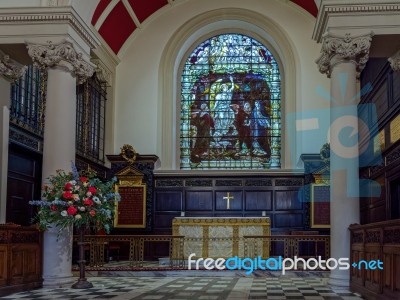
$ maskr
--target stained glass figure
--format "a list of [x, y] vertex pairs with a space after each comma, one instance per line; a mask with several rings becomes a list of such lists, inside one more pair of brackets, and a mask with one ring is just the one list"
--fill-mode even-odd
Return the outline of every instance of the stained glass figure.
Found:
[[222, 34], [208, 39], [197, 46], [187, 59], [182, 72], [181, 81], [180, 148], [180, 169], [264, 169], [281, 168], [281, 82], [278, 64], [269, 50], [255, 39], [241, 34]]

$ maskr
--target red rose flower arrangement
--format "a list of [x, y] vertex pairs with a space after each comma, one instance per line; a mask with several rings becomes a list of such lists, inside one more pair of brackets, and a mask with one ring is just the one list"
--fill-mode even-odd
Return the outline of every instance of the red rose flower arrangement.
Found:
[[62, 228], [72, 225], [77, 228], [86, 227], [96, 228], [98, 230], [103, 229], [108, 233], [113, 223], [115, 203], [119, 200], [119, 195], [114, 192], [114, 187], [115, 179], [104, 182], [99, 179], [93, 171], [86, 171], [85, 176], [79, 176], [74, 164], [73, 166], [73, 172], [67, 173], [61, 170], [57, 170], [55, 175], [49, 177], [49, 184], [43, 187], [43, 200], [35, 201], [30, 201], [30, 204], [39, 206], [35, 221], [39, 222], [39, 226], [43, 229], [47, 228], [53, 224]]

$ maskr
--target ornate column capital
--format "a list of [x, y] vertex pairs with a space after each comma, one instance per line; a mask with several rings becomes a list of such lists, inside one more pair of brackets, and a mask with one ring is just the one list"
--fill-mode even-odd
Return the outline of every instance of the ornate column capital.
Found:
[[94, 68], [91, 63], [85, 61], [82, 57], [82, 53], [77, 53], [70, 41], [64, 41], [58, 44], [53, 44], [50, 40], [47, 44], [27, 44], [28, 53], [33, 60], [34, 64], [41, 68], [49, 68], [58, 66], [63, 68], [68, 71], [77, 78], [79, 84], [85, 82], [88, 78], [92, 76], [94, 72]]
[[394, 55], [389, 58], [388, 59], [389, 62], [393, 71], [400, 71], [400, 50], [394, 54]]
[[112, 84], [112, 74], [106, 66], [100, 59], [96, 58], [97, 59], [92, 59], [91, 62], [95, 64], [96, 67], [95, 68], [96, 75], [99, 80], [106, 83], [109, 86], [113, 85]]
[[330, 77], [333, 67], [337, 64], [345, 62], [353, 62], [356, 66], [357, 78], [358, 78], [369, 58], [369, 51], [373, 34], [372, 32], [365, 35], [351, 37], [350, 33], [346, 33], [345, 36], [337, 36], [329, 33], [323, 37], [321, 53], [320, 57], [316, 60], [320, 73], [327, 73], [328, 78]]
[[27, 69], [27, 66], [24, 66], [20, 64], [12, 59], [7, 55], [1, 51], [0, 52], [0, 75], [4, 76], [7, 80], [12, 81], [12, 82], [17, 80], [24, 75]]

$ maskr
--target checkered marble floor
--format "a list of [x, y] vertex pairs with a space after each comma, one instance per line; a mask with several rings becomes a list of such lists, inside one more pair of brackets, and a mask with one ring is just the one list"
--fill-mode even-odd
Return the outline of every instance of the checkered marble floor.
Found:
[[107, 277], [92, 277], [88, 280], [93, 283], [94, 287], [86, 290], [80, 290], [68, 288], [46, 289], [44, 288], [10, 295], [1, 299], [110, 299], [121, 300], [134, 299], [153, 300], [157, 299], [166, 300], [195, 300], [210, 299], [217, 300], [228, 299], [233, 300], [256, 299], [289, 299], [298, 300], [302, 299], [317, 300], [356, 300], [361, 298], [345, 290], [333, 290], [326, 285], [327, 278], [285, 278], [223, 277]]

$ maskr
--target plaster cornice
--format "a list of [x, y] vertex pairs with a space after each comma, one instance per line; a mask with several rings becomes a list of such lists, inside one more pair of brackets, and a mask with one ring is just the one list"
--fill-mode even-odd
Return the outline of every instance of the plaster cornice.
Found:
[[[313, 39], [319, 43], [322, 42], [324, 33], [335, 28], [329, 25], [330, 19], [337, 17], [347, 17], [350, 23], [346, 26], [371, 31], [371, 27], [367, 28], [363, 25], [357, 24], [353, 17], [358, 16], [365, 16], [372, 20], [371, 17], [374, 16], [400, 15], [400, 5], [399, 1], [385, 1], [378, 4], [376, 0], [351, 1], [354, 3], [345, 2], [341, 0], [322, 0], [313, 33]], [[381, 24], [378, 26], [387, 27], [394, 26], [390, 24]]]
[[[101, 43], [90, 28], [77, 13], [73, 7], [69, 6], [64, 6], [62, 7], [33, 7], [25, 8], [27, 7], [17, 8], [2, 8], [0, 11], [0, 26], [6, 25], [10, 26], [17, 25], [46, 25], [51, 26], [54, 24], [66, 24], [72, 27], [75, 31], [91, 49], [95, 48]], [[25, 39], [29, 38], [30, 32], [26, 30]]]

